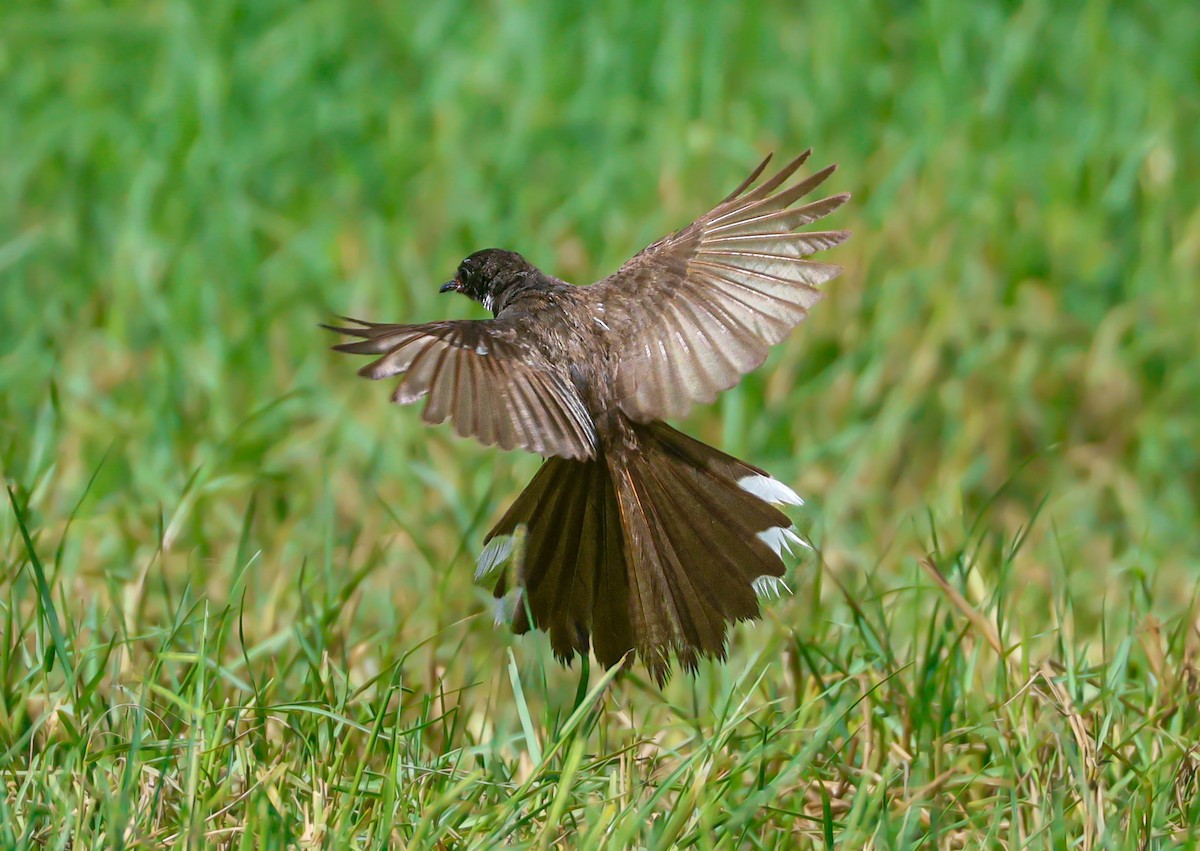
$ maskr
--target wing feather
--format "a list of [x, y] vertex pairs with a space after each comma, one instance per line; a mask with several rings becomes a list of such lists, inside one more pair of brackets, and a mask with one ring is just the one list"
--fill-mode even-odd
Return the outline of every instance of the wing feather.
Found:
[[819, 287], [841, 273], [841, 267], [808, 259], [812, 255], [834, 247], [848, 239], [848, 231], [796, 231], [836, 210], [849, 196], [835, 195], [797, 206], [798, 202], [822, 184], [835, 170], [833, 165], [788, 185], [810, 154], [806, 152], [757, 185], [769, 157], [719, 205], [687, 227], [643, 250], [613, 275], [588, 289], [589, 298], [605, 310], [608, 340], [619, 364], [616, 388], [620, 406], [627, 415], [642, 422], [686, 414], [693, 402], [709, 402], [765, 360], [768, 347], [781, 341], [823, 295]]
[[325, 327], [356, 339], [333, 347], [341, 352], [379, 356], [359, 372], [370, 380], [402, 376], [391, 398], [401, 405], [427, 399], [421, 419], [434, 424], [451, 420], [457, 434], [506, 449], [519, 447], [545, 455], [583, 460], [594, 457], [597, 444], [594, 423], [573, 385], [566, 379], [561, 366], [551, 363], [533, 347], [522, 346], [521, 317], [505, 317], [489, 320], [464, 320], [412, 325], [377, 324], [347, 318], [348, 325]]

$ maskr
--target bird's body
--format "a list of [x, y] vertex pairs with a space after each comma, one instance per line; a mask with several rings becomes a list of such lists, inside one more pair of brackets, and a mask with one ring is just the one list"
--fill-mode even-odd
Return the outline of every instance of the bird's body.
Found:
[[[707, 216], [642, 251], [613, 275], [589, 287], [577, 287], [546, 274], [515, 253], [493, 248], [470, 255], [442, 291], [460, 291], [484, 305], [495, 317], [402, 326], [359, 322], [336, 330], [361, 339], [335, 347], [342, 351], [380, 356], [360, 372], [370, 378], [404, 375], [392, 399], [403, 404], [427, 398], [426, 422], [452, 421], [457, 432], [506, 449], [521, 447], [549, 457], [534, 479], [487, 537], [476, 576], [492, 583], [500, 611], [518, 633], [535, 626], [548, 631], [555, 654], [566, 660], [592, 648], [600, 662], [611, 666], [634, 650], [661, 683], [667, 677], [672, 653], [690, 670], [701, 656], [724, 657], [727, 623], [759, 616], [758, 596], [777, 591], [783, 574], [782, 549], [799, 540], [775, 504], [801, 502], [794, 492], [758, 469], [690, 438], [662, 422], [714, 397], [764, 361], [769, 346], [781, 340], [821, 296], [816, 288], [841, 270], [806, 258], [845, 239], [845, 232], [795, 232], [840, 205], [847, 195], [791, 206], [827, 177], [832, 167], [778, 192], [808, 154], [751, 190], [765, 163]], [[516, 552], [515, 578], [501, 568]]]

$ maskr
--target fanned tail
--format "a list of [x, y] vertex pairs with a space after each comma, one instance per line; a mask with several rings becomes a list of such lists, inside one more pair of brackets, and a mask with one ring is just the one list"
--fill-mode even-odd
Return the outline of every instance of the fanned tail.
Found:
[[[775, 504], [802, 502], [792, 490], [760, 470], [659, 423], [642, 425], [626, 422], [634, 448], [586, 462], [550, 458], [489, 535], [479, 559], [478, 579], [494, 579], [499, 621], [510, 619], [517, 634], [534, 627], [548, 631], [554, 653], [563, 662], [592, 648], [599, 662], [609, 668], [633, 650], [661, 686], [669, 678], [672, 656], [693, 673], [701, 656], [724, 659], [728, 624], [759, 617], [759, 596], [776, 596], [784, 589], [782, 551], [801, 541]], [[515, 578], [498, 568], [515, 553]]]

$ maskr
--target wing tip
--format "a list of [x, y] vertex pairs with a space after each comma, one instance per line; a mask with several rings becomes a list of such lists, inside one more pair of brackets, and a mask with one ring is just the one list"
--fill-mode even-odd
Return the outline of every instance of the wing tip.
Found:
[[810, 147], [801, 153], [785, 168], [794, 166], [796, 168], [804, 164], [811, 156], [814, 149]]
[[768, 152], [766, 156], [752, 172], [737, 187], [718, 203], [717, 207], [726, 204], [736, 199], [749, 189], [761, 175], [774, 156], [774, 152]]
[[[357, 374], [362, 377], [372, 380], [380, 380], [398, 374], [397, 371], [390, 371], [381, 367], [382, 362], [385, 358], [380, 358], [364, 366], [357, 370]], [[393, 401], [396, 401], [395, 396], [399, 391], [399, 387], [393, 395]], [[341, 344], [344, 346], [355, 345], [353, 344]]]
[[852, 195], [848, 192], [844, 192], [835, 195], [829, 196], [828, 200], [833, 204], [827, 214], [835, 211], [851, 199]]
[[[318, 323], [318, 328], [337, 334], [365, 339], [369, 336], [370, 323], [343, 315], [336, 315], [336, 320], [346, 323], [351, 323], [360, 327], [343, 326], [326, 323]], [[344, 351], [340, 346], [345, 344], [330, 346], [335, 351]]]

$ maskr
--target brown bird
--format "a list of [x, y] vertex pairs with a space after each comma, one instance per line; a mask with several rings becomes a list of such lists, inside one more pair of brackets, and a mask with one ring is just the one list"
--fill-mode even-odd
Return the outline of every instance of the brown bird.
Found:
[[[555, 656], [566, 662], [591, 650], [607, 668], [635, 652], [661, 686], [669, 676], [672, 654], [693, 673], [701, 656], [725, 659], [727, 624], [759, 617], [758, 597], [777, 595], [783, 586], [782, 551], [801, 541], [777, 504], [802, 504], [795, 492], [762, 470], [699, 442], [661, 422], [687, 413], [694, 403], [708, 403], [764, 362], [770, 346], [783, 340], [822, 296], [819, 286], [840, 274], [841, 267], [806, 259], [847, 239], [848, 231], [798, 231], [847, 201], [845, 194], [794, 206], [833, 173], [834, 165], [788, 185], [809, 151], [757, 186], [770, 155], [729, 196], [695, 222], [639, 252], [613, 275], [583, 288], [547, 275], [512, 250], [487, 249], [468, 256], [441, 292], [460, 292], [481, 303], [495, 318], [408, 325], [345, 320], [350, 325], [328, 329], [360, 339], [333, 347], [338, 351], [379, 356], [359, 373], [372, 379], [403, 375], [391, 399], [405, 405], [427, 397], [422, 419], [431, 424], [452, 420], [456, 433], [507, 449], [519, 447], [548, 457], [534, 478], [488, 535], [478, 561], [477, 579], [493, 584], [499, 621], [509, 618], [516, 634], [534, 627], [548, 632]], [[512, 576], [501, 567], [510, 559], [516, 563]]]

